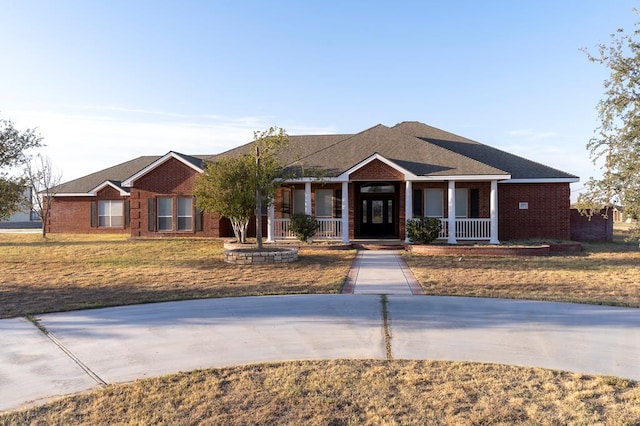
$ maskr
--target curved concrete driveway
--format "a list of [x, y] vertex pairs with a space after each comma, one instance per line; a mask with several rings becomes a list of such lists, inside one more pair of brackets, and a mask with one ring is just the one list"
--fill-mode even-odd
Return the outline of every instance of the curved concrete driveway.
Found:
[[[49, 398], [90, 389], [104, 383], [125, 382], [133, 379], [201, 368], [228, 366], [256, 362], [302, 359], [364, 359], [375, 358], [465, 360], [536, 366], [595, 374], [615, 375], [640, 380], [640, 310], [571, 304], [455, 297], [352, 295], [301, 295], [200, 300], [139, 305], [43, 315], [39, 319], [49, 337], [25, 319], [0, 320], [0, 410], [12, 409]], [[383, 311], [387, 312], [391, 354], [387, 352]]]

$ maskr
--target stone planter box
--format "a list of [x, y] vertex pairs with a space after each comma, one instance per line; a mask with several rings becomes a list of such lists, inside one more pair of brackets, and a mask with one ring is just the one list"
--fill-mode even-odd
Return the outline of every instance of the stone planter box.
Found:
[[227, 263], [239, 265], [262, 264], [287, 263], [297, 261], [298, 259], [298, 249], [270, 248], [259, 250], [256, 248], [247, 248], [245, 249], [230, 249], [224, 250], [225, 262]]

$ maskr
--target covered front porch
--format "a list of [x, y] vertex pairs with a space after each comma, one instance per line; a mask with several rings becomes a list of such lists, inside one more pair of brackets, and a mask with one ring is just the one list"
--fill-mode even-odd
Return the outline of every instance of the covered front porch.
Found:
[[267, 211], [267, 241], [289, 240], [296, 238], [290, 227], [292, 215], [300, 212], [314, 217], [319, 225], [314, 240], [338, 240], [346, 243], [355, 240], [388, 238], [409, 241], [406, 234], [405, 222], [414, 217], [436, 217], [443, 223], [438, 240], [454, 245], [459, 241], [486, 241], [492, 244], [498, 244], [498, 200], [497, 179], [487, 181], [469, 180], [428, 181], [351, 181], [335, 182], [317, 181], [289, 182], [278, 191], [276, 198]]

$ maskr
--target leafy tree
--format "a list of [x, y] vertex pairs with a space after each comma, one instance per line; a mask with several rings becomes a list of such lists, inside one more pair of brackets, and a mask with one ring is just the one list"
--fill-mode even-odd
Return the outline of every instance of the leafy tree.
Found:
[[5, 119], [0, 119], [0, 219], [7, 218], [20, 209], [26, 182], [24, 177], [10, 176], [10, 170], [23, 164], [29, 159], [24, 152], [31, 148], [42, 146], [42, 138], [34, 129], [29, 129], [22, 131], [16, 129], [13, 122]]
[[55, 171], [49, 158], [38, 154], [30, 161], [25, 164], [25, 177], [27, 185], [33, 189], [33, 200], [30, 200], [28, 207], [33, 209], [41, 220], [42, 224], [42, 237], [46, 238], [46, 222], [50, 215], [51, 207], [56, 194], [55, 189], [61, 182], [61, 174]]
[[262, 229], [261, 214], [262, 206], [268, 206], [271, 202], [283, 176], [278, 154], [283, 147], [288, 143], [288, 137], [282, 128], [272, 127], [268, 130], [254, 132], [254, 140], [247, 154], [236, 157], [223, 157], [214, 162], [207, 163], [205, 172], [197, 179], [194, 192], [198, 207], [205, 211], [218, 213], [230, 219], [237, 240], [242, 243], [246, 243], [246, 232], [251, 215], [256, 214], [256, 223], [258, 247], [262, 249]]
[[217, 213], [230, 219], [237, 242], [246, 243], [246, 232], [249, 221], [255, 210], [255, 183], [254, 160], [248, 155], [237, 157], [224, 157], [215, 162], [207, 163], [205, 171], [196, 181], [194, 191], [197, 206], [204, 211]]
[[[590, 178], [586, 185], [586, 191], [578, 197], [578, 207], [582, 213], [590, 216], [603, 211], [607, 213], [609, 208], [616, 204], [622, 205], [626, 213], [632, 217], [640, 217], [640, 44], [637, 40], [640, 35], [640, 29], [635, 30], [631, 35], [620, 29], [616, 33], [611, 35], [611, 45], [600, 44], [596, 55], [586, 52], [590, 61], [603, 65], [610, 69], [609, 78], [604, 82], [605, 96], [598, 104], [599, 118], [601, 122], [587, 146], [593, 162], [602, 164], [603, 175], [601, 179]], [[640, 239], [640, 227], [636, 226], [632, 231], [631, 237], [636, 240]]]
[[263, 248], [262, 233], [262, 223], [261, 216], [262, 206], [268, 206], [274, 198], [277, 189], [284, 178], [283, 171], [278, 155], [288, 144], [288, 136], [282, 128], [272, 127], [264, 131], [254, 131], [254, 152], [256, 184], [255, 185], [256, 217], [256, 232], [257, 244], [259, 249]]

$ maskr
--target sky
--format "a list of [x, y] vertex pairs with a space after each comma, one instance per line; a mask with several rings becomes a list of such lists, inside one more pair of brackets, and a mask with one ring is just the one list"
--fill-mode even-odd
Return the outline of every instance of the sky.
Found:
[[604, 66], [590, 62], [583, 49], [596, 54], [598, 44], [608, 44], [617, 28], [633, 31], [639, 15], [632, 10], [640, 4], [630, 0], [509, 0], [335, 1], [95, 0], [0, 0], [0, 118], [12, 120], [19, 128], [38, 128], [47, 146], [36, 151], [49, 157], [65, 182], [143, 155], [162, 155], [172, 151], [195, 155], [219, 153], [252, 140], [254, 131], [278, 125], [291, 134], [356, 133], [381, 123], [390, 127], [402, 121], [420, 121], [582, 177], [580, 183], [572, 184], [573, 199], [589, 177], [600, 175], [585, 147], [598, 125], [597, 104], [604, 94], [603, 83], [609, 72]]

